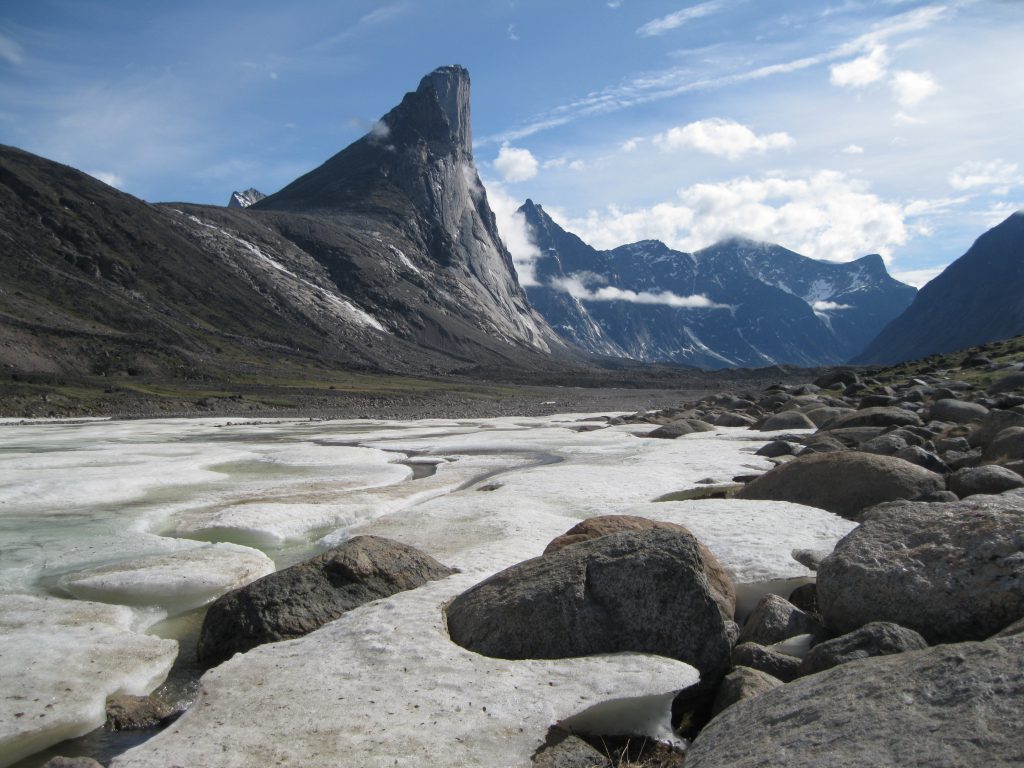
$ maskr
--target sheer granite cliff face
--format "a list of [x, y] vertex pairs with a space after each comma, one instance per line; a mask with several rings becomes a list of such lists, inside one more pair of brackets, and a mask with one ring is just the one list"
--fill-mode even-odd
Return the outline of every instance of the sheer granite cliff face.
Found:
[[408, 283], [410, 318], [395, 318], [399, 326], [407, 319], [433, 325], [438, 312], [457, 318], [504, 342], [545, 352], [564, 348], [564, 344], [530, 306], [516, 278], [510, 254], [502, 242], [473, 162], [470, 116], [470, 79], [464, 67], [449, 66], [436, 69], [374, 126], [367, 135], [288, 186], [253, 206], [258, 211], [285, 211], [336, 223], [354, 231], [374, 231], [381, 246], [371, 263], [360, 263], [360, 272], [371, 290], [382, 286], [383, 272], [397, 267], [399, 281]]

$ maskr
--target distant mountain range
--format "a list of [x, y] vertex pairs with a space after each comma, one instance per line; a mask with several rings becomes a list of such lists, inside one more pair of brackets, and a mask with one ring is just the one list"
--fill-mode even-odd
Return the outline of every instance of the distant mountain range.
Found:
[[733, 237], [692, 254], [673, 250], [657, 240], [644, 241], [600, 252], [557, 225], [542, 207], [528, 200], [520, 210], [541, 253], [534, 266], [536, 284], [526, 288], [531, 302], [565, 339], [596, 354], [628, 357], [651, 362], [672, 362], [709, 368], [756, 367], [780, 363], [810, 366], [842, 363], [864, 348], [875, 335], [909, 305], [917, 291], [889, 276], [879, 255], [869, 255], [849, 263], [829, 263], [808, 258], [778, 246]]
[[362, 138], [270, 197], [251, 189], [233, 194], [228, 207], [145, 203], [70, 168], [8, 146], [0, 149], [0, 365], [14, 375], [147, 377], [153, 381], [288, 377], [296, 370], [337, 369], [419, 374], [529, 375], [597, 364], [624, 371], [642, 360], [714, 368], [779, 364], [818, 365], [843, 362], [867, 348], [860, 360], [895, 359], [934, 343], [959, 345], [1022, 331], [1021, 216], [998, 226], [914, 300], [914, 289], [891, 279], [878, 255], [843, 264], [814, 261], [775, 245], [732, 239], [690, 254], [650, 240], [600, 252], [561, 228], [530, 200], [520, 209], [542, 254], [534, 265], [536, 284], [521, 287], [475, 168], [472, 151], [469, 74], [453, 65], [431, 72]]

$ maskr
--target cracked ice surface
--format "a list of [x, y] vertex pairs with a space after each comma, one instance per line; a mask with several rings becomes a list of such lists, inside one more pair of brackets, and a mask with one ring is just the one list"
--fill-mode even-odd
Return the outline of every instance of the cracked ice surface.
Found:
[[104, 723], [106, 698], [114, 693], [147, 694], [164, 679], [177, 654], [177, 642], [134, 633], [135, 614], [126, 607], [27, 595], [0, 595], [0, 765], [7, 765], [52, 744], [87, 733]]
[[[548, 661], [510, 661], [481, 657], [451, 643], [444, 628], [443, 608], [450, 599], [492, 573], [540, 553], [548, 542], [583, 518], [600, 514], [637, 513], [687, 524], [716, 551], [733, 574], [755, 578], [800, 576], [808, 571], [788, 556], [793, 547], [829, 547], [849, 530], [850, 523], [824, 511], [777, 502], [707, 500], [681, 503], [651, 503], [658, 496], [691, 487], [707, 476], [725, 477], [771, 466], [754, 455], [749, 431], [724, 429], [671, 441], [636, 437], [629, 426], [576, 434], [569, 428], [576, 418], [493, 419], [475, 423], [417, 426], [365, 435], [366, 446], [441, 456], [471, 456], [479, 452], [555, 457], [558, 461], [523, 466], [375, 518], [338, 534], [368, 533], [386, 536], [419, 547], [463, 573], [359, 608], [303, 639], [262, 647], [237, 657], [204, 676], [196, 706], [165, 732], [113, 761], [115, 768], [179, 765], [240, 766], [282, 763], [309, 766], [335, 766], [340, 760], [362, 765], [522, 766], [540, 745], [550, 725], [607, 700], [661, 695], [695, 681], [697, 672], [685, 664], [653, 656], [621, 654]], [[664, 713], [644, 723], [649, 734], [664, 735]]]

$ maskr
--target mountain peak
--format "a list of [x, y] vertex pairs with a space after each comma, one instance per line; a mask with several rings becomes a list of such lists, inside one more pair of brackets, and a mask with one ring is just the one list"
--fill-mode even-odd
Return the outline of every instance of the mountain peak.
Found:
[[392, 143], [399, 146], [415, 146], [422, 141], [427, 141], [435, 153], [442, 154], [454, 153], [472, 159], [472, 137], [470, 119], [470, 79], [468, 71], [460, 65], [449, 65], [438, 68], [422, 78], [416, 91], [407, 93], [400, 104], [379, 121], [387, 128], [387, 135]]
[[231, 196], [227, 207], [232, 208], [246, 208], [263, 199], [267, 195], [251, 187], [243, 191], [234, 191]]

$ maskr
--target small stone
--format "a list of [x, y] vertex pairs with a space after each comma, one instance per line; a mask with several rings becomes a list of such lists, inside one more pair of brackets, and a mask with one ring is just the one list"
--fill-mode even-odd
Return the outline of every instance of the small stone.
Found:
[[782, 681], [762, 671], [747, 667], [739, 666], [723, 678], [714, 701], [712, 713], [717, 715], [730, 706], [741, 701], [754, 697], [784, 684]]
[[858, 659], [924, 649], [929, 646], [920, 634], [914, 631], [890, 622], [872, 622], [852, 632], [820, 643], [811, 648], [800, 667], [799, 675], [803, 676], [816, 673]]

